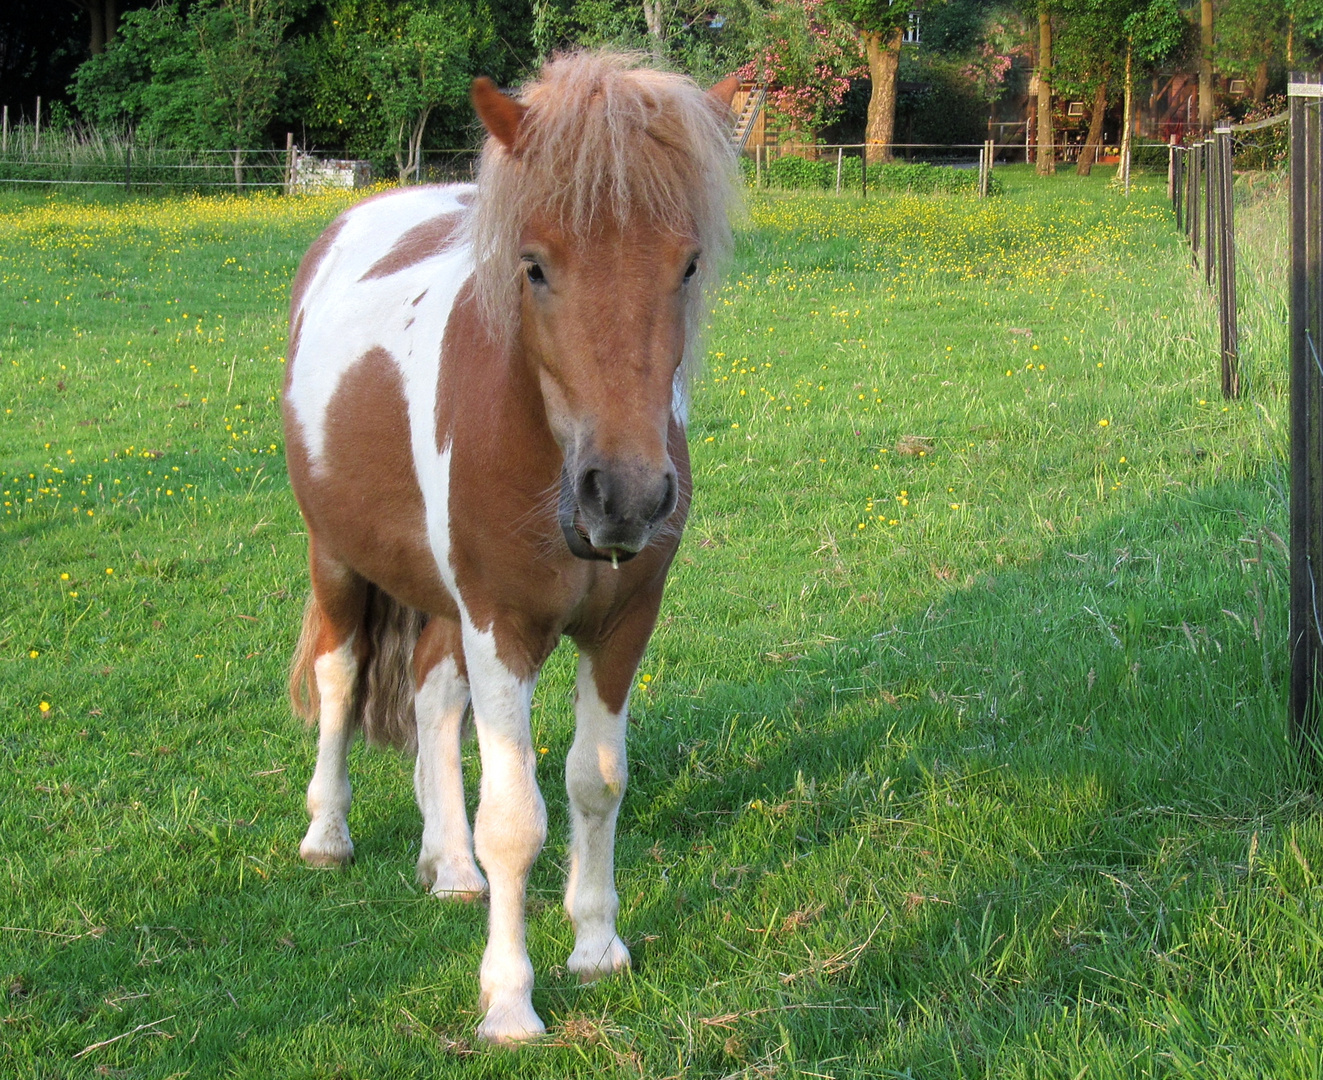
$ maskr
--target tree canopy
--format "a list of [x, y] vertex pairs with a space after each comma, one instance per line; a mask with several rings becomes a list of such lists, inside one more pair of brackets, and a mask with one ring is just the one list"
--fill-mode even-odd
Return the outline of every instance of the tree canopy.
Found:
[[57, 5], [11, 0], [0, 19], [0, 84], [40, 87], [50, 98], [52, 71], [64, 70], [76, 118], [182, 148], [238, 151], [282, 143], [287, 130], [305, 147], [369, 158], [385, 173], [416, 174], [423, 148], [471, 146], [479, 134], [464, 100], [470, 79], [483, 73], [506, 85], [518, 83], [553, 51], [578, 45], [639, 49], [707, 84], [735, 71], [768, 87], [773, 120], [807, 138], [839, 120], [884, 158], [895, 140], [899, 109], [911, 135], [917, 108], [932, 114], [923, 137], [964, 141], [990, 133], [1001, 100], [1026, 91], [1029, 72], [1038, 64], [1046, 30], [1051, 38], [1049, 93], [1085, 101], [1090, 119], [1118, 106], [1127, 60], [1136, 79], [1178, 63], [1191, 71], [1206, 54], [1215, 77], [1205, 84], [1223, 112], [1256, 102], [1283, 85], [1287, 70], [1315, 66], [1323, 43], [1323, 0], [1214, 0], [1200, 45], [1200, 5], [1177, 0], [201, 0], [64, 0]]

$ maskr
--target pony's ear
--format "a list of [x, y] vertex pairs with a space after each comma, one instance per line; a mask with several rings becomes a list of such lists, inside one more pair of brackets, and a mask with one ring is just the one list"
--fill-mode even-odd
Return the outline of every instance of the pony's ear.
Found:
[[731, 75], [717, 83], [707, 92], [710, 97], [724, 107], [729, 109], [740, 84], [739, 77]]
[[470, 96], [475, 109], [486, 130], [502, 144], [507, 151], [513, 151], [520, 125], [527, 108], [501, 92], [493, 81], [486, 77], [477, 77], [471, 85]]

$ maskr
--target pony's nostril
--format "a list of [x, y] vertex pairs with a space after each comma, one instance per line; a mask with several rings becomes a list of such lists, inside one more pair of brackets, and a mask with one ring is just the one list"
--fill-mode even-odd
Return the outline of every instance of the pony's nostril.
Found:
[[608, 496], [606, 487], [605, 478], [600, 469], [588, 469], [581, 476], [579, 487], [579, 497], [580, 505], [586, 508], [591, 508], [606, 513]]
[[661, 498], [649, 520], [649, 524], [653, 525], [670, 515], [675, 509], [678, 499], [678, 489], [676, 475], [672, 472], [667, 472], [664, 476], [665, 484]]

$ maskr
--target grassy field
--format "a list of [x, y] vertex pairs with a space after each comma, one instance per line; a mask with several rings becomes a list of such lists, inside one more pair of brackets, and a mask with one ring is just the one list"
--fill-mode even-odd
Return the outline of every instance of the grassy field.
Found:
[[1286, 391], [1280, 197], [1260, 194], [1244, 208], [1247, 399], [1219, 399], [1215, 314], [1150, 178], [1127, 201], [1096, 174], [1044, 183], [1008, 168], [1002, 198], [757, 196], [714, 311], [692, 419], [696, 506], [632, 706], [632, 776], [620, 823], [621, 930], [637, 961], [633, 974], [581, 988], [561, 968], [572, 938], [561, 908], [572, 657], [562, 648], [547, 666], [533, 712], [551, 832], [531, 886], [530, 943], [547, 1043], [514, 1054], [473, 1045], [485, 908], [440, 903], [413, 884], [419, 829], [408, 760], [354, 750], [356, 866], [312, 872], [297, 859], [314, 741], [288, 715], [282, 684], [305, 593], [304, 540], [284, 471], [278, 405], [287, 286], [302, 249], [341, 206], [331, 199], [79, 200], [76, 196], [0, 195], [0, 595], [0, 1075], [7, 1077], [1007, 1077], [1315, 1077], [1323, 1073], [1323, 827], [1284, 738]]

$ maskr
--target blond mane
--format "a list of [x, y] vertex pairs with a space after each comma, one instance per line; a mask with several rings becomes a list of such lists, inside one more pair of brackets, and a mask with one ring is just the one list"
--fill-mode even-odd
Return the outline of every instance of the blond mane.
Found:
[[690, 306], [687, 354], [694, 346], [701, 303], [732, 247], [729, 220], [737, 195], [735, 156], [728, 132], [729, 111], [683, 76], [641, 67], [642, 55], [588, 51], [559, 55], [545, 65], [539, 78], [525, 86], [518, 98], [528, 107], [512, 153], [490, 135], [483, 149], [469, 234], [475, 255], [477, 300], [491, 329], [503, 338], [513, 326], [520, 285], [519, 235], [534, 214], [549, 214], [568, 232], [586, 234], [598, 222], [609, 219], [622, 228], [640, 218], [698, 239], [702, 255], [699, 261], [700, 289]]

